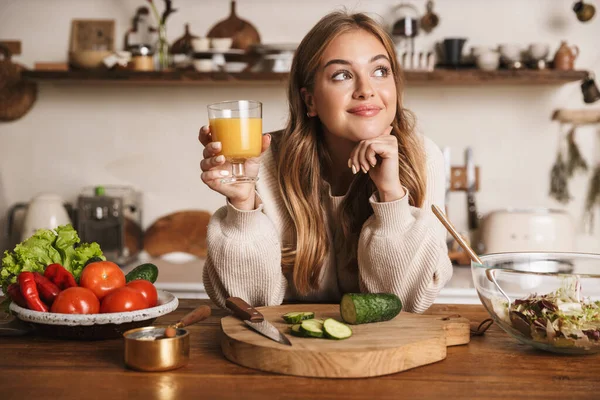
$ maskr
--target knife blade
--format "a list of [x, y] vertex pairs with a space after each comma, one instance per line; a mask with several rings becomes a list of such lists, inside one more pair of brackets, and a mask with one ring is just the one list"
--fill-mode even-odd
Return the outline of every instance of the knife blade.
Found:
[[278, 343], [291, 346], [292, 345], [288, 338], [284, 335], [274, 326], [266, 320], [262, 314], [242, 299], [238, 297], [229, 297], [226, 301], [226, 306], [233, 312], [235, 316], [241, 319], [252, 329], [266, 337]]
[[476, 179], [476, 171], [473, 156], [473, 152], [471, 147], [467, 147], [465, 153], [466, 172], [467, 184], [467, 195], [468, 217], [468, 226], [471, 231], [478, 229], [478, 216], [475, 201]]

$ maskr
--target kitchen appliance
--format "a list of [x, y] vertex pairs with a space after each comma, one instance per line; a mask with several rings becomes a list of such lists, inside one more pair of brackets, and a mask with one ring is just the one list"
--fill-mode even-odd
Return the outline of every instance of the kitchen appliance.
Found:
[[[455, 315], [425, 315], [402, 312], [390, 321], [350, 326], [353, 332], [352, 337], [346, 340], [332, 340], [289, 336], [292, 346], [283, 346], [252, 331], [236, 316], [227, 316], [222, 319], [220, 325], [222, 332], [220, 336], [221, 348], [225, 357], [236, 364], [255, 369], [289, 375], [334, 378], [348, 378], [371, 377], [395, 373], [456, 356], [452, 351], [447, 351], [447, 347], [470, 343], [469, 320]], [[287, 304], [279, 306], [259, 307], [258, 311], [279, 330], [286, 332], [292, 328], [280, 317], [288, 312], [313, 311], [317, 319], [333, 318], [341, 321], [339, 304]]]
[[538, 251], [569, 252], [574, 251], [574, 241], [575, 229], [573, 220], [567, 212], [560, 210], [541, 208], [537, 209], [505, 209], [492, 211], [484, 217], [481, 226], [481, 239], [485, 253]]
[[142, 213], [141, 194], [130, 187], [124, 186], [98, 186], [84, 188], [78, 198], [78, 218], [77, 229], [82, 242], [98, 242], [107, 260], [112, 261], [122, 266], [135, 260], [142, 248], [143, 235], [142, 230]]
[[290, 340], [275, 327], [271, 323], [264, 319], [263, 315], [242, 299], [237, 297], [229, 297], [226, 301], [226, 305], [238, 318], [242, 319], [245, 324], [262, 335], [272, 340], [281, 344], [291, 346]]
[[61, 225], [72, 224], [69, 214], [72, 209], [71, 204], [66, 204], [58, 194], [48, 193], [43, 193], [36, 196], [28, 203], [18, 203], [14, 205], [9, 209], [7, 217], [7, 236], [12, 239], [15, 229], [15, 219], [18, 210], [26, 210], [25, 215], [20, 233], [20, 241], [27, 239], [39, 229], [54, 229]]

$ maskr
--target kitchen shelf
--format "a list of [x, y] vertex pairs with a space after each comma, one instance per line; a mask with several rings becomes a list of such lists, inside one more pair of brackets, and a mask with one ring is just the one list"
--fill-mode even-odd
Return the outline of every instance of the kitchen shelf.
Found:
[[[53, 71], [43, 70], [27, 70], [22, 73], [24, 78], [40, 82], [94, 84], [114, 83], [140, 85], [268, 85], [284, 85], [288, 79], [288, 73], [275, 73], [265, 72], [259, 73], [245, 72], [237, 73], [215, 72], [203, 73], [190, 70], [156, 71], [135, 71], [121, 70], [113, 71], [99, 70], [95, 71], [90, 70]], [[433, 72], [405, 71], [407, 86], [442, 86], [463, 85], [468, 86], [491, 85], [558, 85], [581, 80], [587, 76], [587, 71], [523, 70], [507, 70], [485, 71], [474, 69], [437, 69]]]

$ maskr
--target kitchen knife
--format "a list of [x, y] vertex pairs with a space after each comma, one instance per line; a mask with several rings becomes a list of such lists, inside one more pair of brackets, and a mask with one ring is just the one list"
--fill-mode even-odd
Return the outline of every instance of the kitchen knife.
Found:
[[473, 231], [478, 228], [478, 216], [475, 201], [476, 179], [476, 173], [474, 161], [473, 156], [473, 152], [471, 147], [467, 147], [465, 154], [466, 171], [467, 185], [467, 195], [468, 217], [468, 224], [469, 230]]
[[263, 315], [242, 299], [237, 297], [229, 297], [226, 301], [226, 305], [234, 314], [236, 316], [241, 319], [250, 327], [259, 333], [270, 339], [282, 344], [291, 346], [292, 345], [285, 335], [282, 334], [277, 328], [267, 321], [265, 320]]

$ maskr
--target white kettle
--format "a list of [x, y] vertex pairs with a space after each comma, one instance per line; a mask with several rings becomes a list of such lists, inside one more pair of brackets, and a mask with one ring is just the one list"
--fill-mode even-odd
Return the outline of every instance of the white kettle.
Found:
[[43, 193], [34, 197], [29, 204], [25, 203], [19, 203], [12, 206], [9, 211], [7, 225], [9, 237], [11, 237], [14, 227], [14, 222], [15, 212], [20, 209], [26, 209], [26, 214], [23, 223], [20, 237], [22, 241], [30, 237], [39, 229], [53, 229], [61, 225], [71, 224], [72, 223], [67, 210], [71, 206], [64, 203], [63, 199], [59, 195], [50, 193]]

